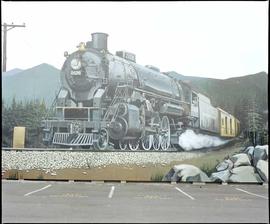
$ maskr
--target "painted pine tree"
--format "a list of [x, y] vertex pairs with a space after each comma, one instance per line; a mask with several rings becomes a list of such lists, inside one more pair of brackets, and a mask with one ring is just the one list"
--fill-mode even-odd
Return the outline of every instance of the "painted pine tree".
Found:
[[247, 125], [249, 136], [251, 142], [254, 146], [258, 144], [260, 141], [262, 137], [263, 131], [263, 122], [262, 115], [259, 110], [255, 98], [250, 101], [247, 116]]

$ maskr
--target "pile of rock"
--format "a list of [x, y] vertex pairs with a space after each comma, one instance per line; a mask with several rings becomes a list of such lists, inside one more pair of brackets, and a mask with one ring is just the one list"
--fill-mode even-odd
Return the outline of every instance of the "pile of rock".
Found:
[[162, 181], [183, 182], [230, 182], [239, 183], [243, 182], [248, 183], [257, 183], [268, 182], [268, 144], [263, 146], [258, 146], [254, 147], [252, 146], [245, 148], [238, 153], [226, 159], [222, 162], [217, 165], [216, 168], [217, 172], [211, 174], [210, 178], [201, 170], [195, 166], [186, 164], [176, 165], [163, 177]]
[[216, 168], [217, 172], [211, 174], [210, 179], [215, 182], [258, 182], [256, 183], [268, 182], [268, 144], [263, 146], [255, 146], [257, 147], [250, 146], [242, 150], [238, 153], [225, 160], [219, 164], [218, 164]]

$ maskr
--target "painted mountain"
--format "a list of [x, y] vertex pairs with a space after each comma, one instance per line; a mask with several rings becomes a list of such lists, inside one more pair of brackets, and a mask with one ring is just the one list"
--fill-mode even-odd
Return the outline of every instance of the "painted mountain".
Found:
[[15, 73], [17, 74], [10, 75], [2, 74], [2, 98], [8, 105], [12, 100], [14, 96], [17, 101], [23, 101], [33, 99], [38, 99], [42, 100], [44, 99], [47, 105], [50, 105], [53, 101], [60, 86], [60, 71], [56, 68], [48, 64], [44, 63], [29, 69], [22, 71]]

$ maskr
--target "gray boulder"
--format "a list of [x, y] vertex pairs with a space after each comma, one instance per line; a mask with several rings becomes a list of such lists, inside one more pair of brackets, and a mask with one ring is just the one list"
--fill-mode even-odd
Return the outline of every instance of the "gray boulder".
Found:
[[249, 147], [241, 149], [240, 152], [243, 153], [248, 153], [249, 151], [253, 151], [254, 150], [254, 146], [249, 146]]
[[207, 175], [205, 173], [195, 166], [191, 165], [183, 164], [179, 165], [175, 165], [173, 168], [175, 171], [174, 177], [177, 174], [181, 181], [188, 182], [211, 182], [211, 181]]
[[225, 170], [219, 172], [215, 172], [211, 174], [210, 179], [211, 180], [214, 182], [228, 182], [229, 178], [231, 174], [229, 170], [229, 169]]
[[265, 150], [267, 157], [268, 155], [268, 145], [264, 145], [260, 146], [262, 145], [258, 145], [254, 148]]
[[265, 146], [256, 146], [254, 150], [253, 157], [253, 164], [255, 168], [256, 166], [258, 161], [261, 160], [268, 160], [268, 145], [263, 145]]
[[178, 174], [176, 171], [171, 178], [171, 181], [176, 182], [180, 181], [181, 179], [178, 175]]
[[234, 164], [233, 163], [230, 159], [227, 159], [217, 165], [216, 168], [217, 171], [220, 172], [218, 171], [223, 171], [228, 169], [232, 169]]
[[175, 178], [176, 177], [173, 177], [175, 173], [174, 169], [172, 167], [169, 172], [165, 175], [163, 176], [162, 181], [178, 181], [179, 179], [181, 178], [176, 175], [178, 179], [178, 180], [171, 180]]
[[234, 155], [230, 158], [233, 163], [234, 168], [235, 167], [242, 166], [249, 166], [251, 165], [250, 160], [247, 154], [243, 153], [239, 153], [241, 154], [236, 154]]
[[246, 153], [248, 155], [251, 162], [253, 161], [253, 157], [254, 149], [256, 149], [252, 146], [247, 147], [244, 151], [244, 153]]
[[268, 182], [268, 161], [260, 160], [257, 162], [256, 169], [257, 171], [260, 176], [264, 182]]
[[175, 171], [172, 167], [169, 172], [165, 175], [163, 176], [162, 181], [172, 181], [176, 182], [180, 180], [180, 176], [179, 178], [177, 171], [176, 173]]
[[230, 170], [231, 174], [229, 178], [228, 182], [235, 182], [240, 183], [238, 182], [255, 183], [261, 183], [263, 182], [259, 175], [256, 173], [254, 167], [250, 166], [240, 166]]

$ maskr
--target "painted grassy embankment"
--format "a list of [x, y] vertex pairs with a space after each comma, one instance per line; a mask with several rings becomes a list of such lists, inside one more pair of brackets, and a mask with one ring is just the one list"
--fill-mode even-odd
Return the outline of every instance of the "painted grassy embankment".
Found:
[[[19, 179], [29, 179], [52, 180], [92, 180], [119, 181], [123, 180], [130, 181], [161, 181], [162, 177], [175, 165], [184, 164], [188, 164], [196, 166], [206, 173], [209, 176], [213, 172], [215, 172], [215, 168], [218, 163], [224, 160], [224, 158], [232, 155], [244, 147], [245, 143], [243, 142], [237, 142], [232, 144], [231, 144], [217, 150], [213, 149], [209, 149], [203, 152], [199, 151], [200, 155], [201, 156], [188, 159], [177, 160], [166, 163], [155, 164], [147, 163], [143, 165], [132, 164], [118, 165], [115, 164], [97, 167], [76, 169], [72, 168], [68, 168], [59, 170], [54, 170], [53, 173], [48, 172], [44, 169], [26, 170], [7, 170], [2, 176], [2, 178]], [[161, 152], [160, 156], [162, 156]]]

